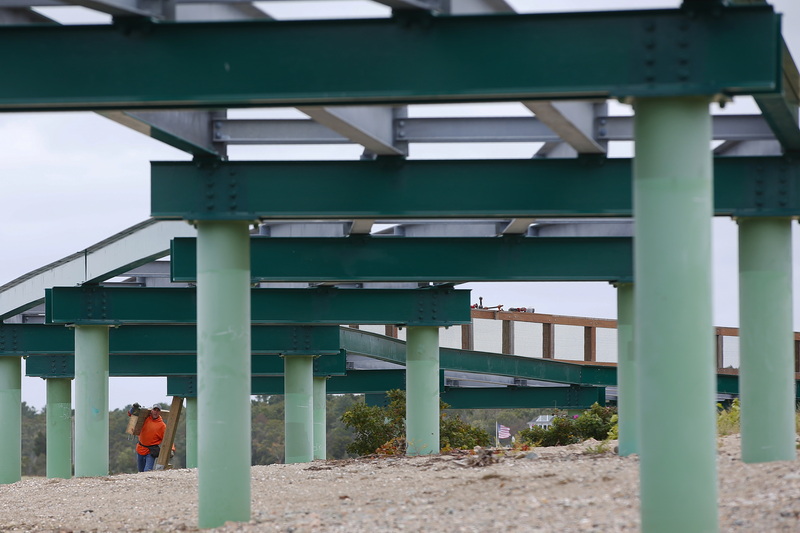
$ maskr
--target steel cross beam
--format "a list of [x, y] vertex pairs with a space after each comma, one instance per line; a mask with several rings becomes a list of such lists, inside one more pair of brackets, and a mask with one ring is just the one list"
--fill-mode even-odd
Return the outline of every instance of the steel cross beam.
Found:
[[[252, 289], [251, 294], [252, 322], [258, 324], [307, 324], [311, 325], [352, 324], [395, 324], [437, 326], [470, 323], [470, 291], [444, 287], [417, 289], [341, 289], [323, 287], [315, 289]], [[56, 287], [46, 291], [46, 322], [89, 325], [94, 324], [112, 325], [141, 323], [158, 324], [188, 324], [196, 322], [196, 290], [192, 288], [132, 288], [86, 286], [82, 287]]]
[[[511, 355], [505, 355], [447, 348], [440, 348], [440, 368], [448, 370], [515, 377], [519, 378], [588, 386], [616, 386], [616, 368], [599, 365], [586, 365]], [[341, 347], [349, 353], [366, 356], [387, 362], [405, 365], [405, 343], [399, 340], [367, 332], [360, 332], [356, 330], [341, 329]]]
[[[197, 334], [195, 324], [182, 325], [140, 325], [112, 328], [109, 334], [109, 352], [111, 356], [129, 354], [159, 354], [166, 355], [197, 354]], [[251, 348], [253, 354], [316, 355], [339, 354], [339, 332], [337, 326], [275, 326], [252, 325], [251, 330]], [[74, 354], [74, 332], [70, 328], [39, 324], [0, 324], [0, 356], [69, 355]]]
[[[427, 282], [450, 283], [477, 281], [613, 281], [632, 280], [632, 239], [628, 237], [527, 237], [516, 235], [497, 237], [411, 238], [352, 235], [345, 238], [284, 238], [252, 237], [251, 242], [251, 277], [255, 281], [362, 282]], [[173, 239], [171, 263], [173, 281], [194, 281], [196, 277], [196, 238]]]
[[[432, 161], [379, 158], [374, 161], [318, 162], [223, 162], [202, 165], [185, 162], [152, 162], [151, 167], [151, 213], [154, 218], [198, 220], [315, 219], [513, 218], [631, 216], [631, 160], [587, 157], [575, 159], [543, 159]], [[800, 159], [790, 156], [714, 158], [714, 202], [716, 216], [800, 216]]]
[[[617, 385], [617, 368], [612, 366], [581, 364], [537, 358], [446, 348], [440, 348], [440, 368], [444, 370], [504, 376], [587, 387], [608, 387]], [[349, 354], [362, 355], [382, 361], [401, 365], [405, 365], [405, 345], [403, 341], [368, 332], [341, 328], [341, 346]], [[717, 391], [721, 394], [738, 394], [738, 375], [717, 374]], [[800, 381], [797, 381], [797, 395], [800, 399]]]
[[[197, 371], [196, 354], [173, 354], [169, 355], [146, 353], [129, 353], [127, 354], [112, 354], [109, 358], [109, 376], [114, 377], [154, 377], [177, 376], [195, 376]], [[26, 358], [26, 376], [45, 378], [74, 378], [74, 355], [38, 355]], [[284, 372], [284, 362], [282, 357], [277, 355], [253, 354], [251, 358], [251, 375], [256, 376], [282, 376]], [[341, 351], [331, 355], [324, 355], [314, 359], [314, 375], [321, 377], [336, 375], [344, 375], [346, 371], [346, 354]]]
[[[527, 237], [516, 235], [505, 235], [501, 237], [466, 237], [440, 238], [353, 235], [343, 238], [287, 238], [251, 237], [251, 278], [255, 281], [351, 282], [432, 282], [447, 283], [481, 281], [620, 281], [633, 279], [632, 242], [631, 237]], [[171, 263], [173, 281], [196, 281], [196, 238], [173, 239]]]
[[[537, 117], [509, 117], [450, 117], [428, 118], [396, 118], [393, 122], [393, 137], [396, 142], [419, 143], [496, 142], [558, 142], [563, 138]], [[219, 119], [213, 121], [213, 141], [228, 145], [317, 144], [339, 144], [355, 142], [346, 136], [336, 133], [312, 120], [298, 119]], [[712, 119], [712, 135], [714, 140], [773, 140], [775, 136], [762, 115], [714, 115]], [[633, 141], [633, 117], [600, 115], [595, 118], [591, 133], [585, 134], [598, 142], [609, 141]]]
[[[145, 18], [102, 26], [15, 26], [0, 29], [0, 50], [16, 50], [3, 59], [4, 82], [0, 87], [0, 110], [27, 111], [153, 109], [253, 106], [301, 106], [476, 101], [504, 101], [698, 95], [778, 94], [782, 85], [780, 19], [770, 6], [726, 7], [723, 17], [700, 14], [691, 17], [683, 10], [670, 10], [532, 15], [440, 16], [415, 11], [388, 19], [317, 21], [246, 21], [211, 23], [156, 23]], [[559, 62], [540, 52], [555, 45], [560, 48]], [[285, 53], [268, 55], [265, 51], [279, 49]], [[609, 60], [595, 61], [600, 54]]]
[[[452, 409], [480, 408], [551, 408], [555, 405], [562, 408], [587, 408], [596, 402], [605, 404], [605, 389], [600, 387], [512, 387], [490, 388], [456, 388], [441, 386], [442, 400]], [[354, 371], [350, 370], [346, 376], [333, 377], [327, 381], [327, 393], [332, 394], [382, 394], [391, 389], [405, 389], [404, 370]], [[251, 395], [277, 395], [284, 394], [284, 383], [282, 378], [274, 377], [253, 377], [251, 381]], [[196, 396], [197, 392], [196, 380], [191, 377], [167, 377], [167, 395], [186, 397]]]

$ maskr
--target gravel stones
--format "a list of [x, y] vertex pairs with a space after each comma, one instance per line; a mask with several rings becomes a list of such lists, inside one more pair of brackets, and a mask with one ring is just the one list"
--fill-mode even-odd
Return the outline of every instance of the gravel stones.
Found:
[[[619, 532], [639, 530], [638, 458], [596, 452], [596, 443], [535, 449], [536, 461], [523, 454], [493, 454], [486, 466], [465, 468], [463, 454], [419, 457], [368, 458], [286, 465], [252, 467], [251, 522], [230, 523], [211, 532], [291, 531], [300, 532], [450, 531]], [[35, 532], [153, 532], [197, 531], [197, 471], [184, 469], [67, 480], [28, 478], [10, 485], [0, 485], [0, 530]], [[739, 459], [739, 436], [720, 438], [718, 465], [720, 485], [720, 528], [724, 531], [800, 531], [800, 470], [796, 461], [744, 465]]]

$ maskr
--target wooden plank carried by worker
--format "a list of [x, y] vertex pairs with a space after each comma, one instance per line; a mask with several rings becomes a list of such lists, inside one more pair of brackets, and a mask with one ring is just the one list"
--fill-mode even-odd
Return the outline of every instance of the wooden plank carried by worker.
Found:
[[125, 433], [136, 436], [140, 435], [141, 430], [146, 419], [150, 414], [150, 409], [140, 408], [138, 416], [130, 416], [127, 427]]
[[173, 468], [169, 461], [171, 453], [177, 431], [178, 424], [182, 410], [183, 404], [183, 397], [174, 396], [167, 420], [165, 433], [161, 445], [161, 451], [156, 461], [156, 470], [167, 469]]
[[[140, 408], [138, 416], [132, 416], [129, 418], [128, 425], [125, 431], [125, 433], [136, 436], [140, 435], [143, 426], [145, 421], [151, 414], [151, 409], [144, 408]], [[167, 419], [171, 411], [161, 410], [161, 416], [166, 419]]]

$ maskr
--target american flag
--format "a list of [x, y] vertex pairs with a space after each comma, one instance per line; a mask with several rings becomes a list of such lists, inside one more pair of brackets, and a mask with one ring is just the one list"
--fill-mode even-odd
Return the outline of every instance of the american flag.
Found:
[[511, 436], [510, 432], [510, 428], [505, 426], [501, 424], [497, 424], [497, 436], [501, 439], [508, 438]]

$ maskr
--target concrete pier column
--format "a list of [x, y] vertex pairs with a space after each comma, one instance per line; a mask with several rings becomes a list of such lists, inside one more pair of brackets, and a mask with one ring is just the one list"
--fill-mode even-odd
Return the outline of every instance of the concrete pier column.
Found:
[[795, 396], [792, 301], [792, 251], [791, 218], [744, 218], [739, 220], [739, 303], [740, 325], [740, 373], [742, 460], [749, 463], [796, 459], [795, 436]]
[[327, 459], [326, 433], [327, 421], [327, 377], [318, 377], [313, 377], [313, 459]]
[[17, 356], [2, 356], [0, 360], [0, 420], [2, 421], [3, 435], [0, 441], [0, 484], [10, 484], [21, 480], [21, 374], [22, 370], [21, 357]]
[[718, 531], [716, 469], [715, 368], [712, 311], [711, 233], [713, 198], [712, 189], [711, 122], [708, 99], [703, 97], [638, 99], [635, 103], [634, 131], [635, 147], [633, 188], [635, 224], [635, 336], [640, 400], [640, 475], [642, 532]]
[[617, 367], [619, 432], [619, 456], [625, 456], [639, 453], [639, 418], [637, 383], [637, 370], [634, 341], [634, 283], [621, 283], [616, 286], [617, 292], [617, 306], [618, 312], [617, 339], [618, 360]]
[[71, 396], [71, 378], [47, 378], [46, 383], [46, 474], [48, 478], [59, 478], [68, 479], [72, 477], [72, 419]]
[[198, 429], [197, 431], [197, 397], [186, 397], [186, 404], [185, 418], [186, 428], [186, 468], [197, 468]]
[[250, 266], [249, 223], [239, 221], [199, 221], [197, 225], [197, 319], [198, 351], [197, 361], [198, 385], [198, 524], [201, 529], [221, 526], [227, 521], [250, 521], [251, 420], [250, 405], [251, 374], [250, 299]]
[[75, 477], [107, 476], [109, 471], [109, 326], [75, 326]]
[[285, 429], [285, 460], [286, 464], [308, 462], [314, 460], [314, 399], [313, 356], [284, 356]]
[[406, 429], [407, 455], [425, 455], [439, 453], [440, 433], [439, 346], [439, 331], [437, 327], [415, 326], [407, 329], [406, 380]]

